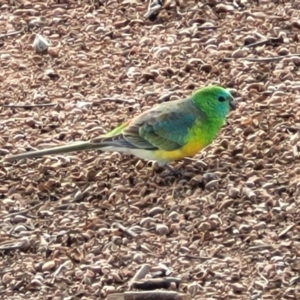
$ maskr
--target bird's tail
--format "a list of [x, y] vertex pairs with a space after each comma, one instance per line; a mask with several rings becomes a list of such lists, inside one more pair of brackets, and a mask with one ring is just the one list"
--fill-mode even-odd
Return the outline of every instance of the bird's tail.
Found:
[[100, 143], [92, 143], [89, 141], [85, 142], [77, 142], [52, 148], [49, 149], [49, 148], [41, 150], [31, 151], [14, 155], [11, 155], [4, 158], [4, 161], [10, 161], [17, 160], [25, 158], [30, 158], [39, 157], [47, 155], [58, 154], [77, 151], [81, 151], [105, 147], [105, 145], [101, 145]]

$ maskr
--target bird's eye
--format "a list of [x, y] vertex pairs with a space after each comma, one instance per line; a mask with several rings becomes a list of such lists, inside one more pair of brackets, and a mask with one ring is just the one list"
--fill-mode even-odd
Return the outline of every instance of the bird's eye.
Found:
[[219, 102], [225, 102], [226, 100], [226, 98], [222, 96], [219, 96], [218, 99]]

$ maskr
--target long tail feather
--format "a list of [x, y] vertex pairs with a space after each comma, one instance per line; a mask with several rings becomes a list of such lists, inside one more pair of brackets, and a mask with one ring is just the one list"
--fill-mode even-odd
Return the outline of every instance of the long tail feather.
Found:
[[4, 161], [9, 161], [18, 160], [24, 158], [30, 158], [39, 157], [47, 155], [58, 154], [76, 151], [81, 151], [100, 148], [107, 146], [108, 145], [90, 143], [89, 141], [85, 142], [77, 142], [70, 144], [65, 145], [52, 148], [49, 148], [41, 150], [26, 152], [14, 155], [8, 156], [4, 158]]

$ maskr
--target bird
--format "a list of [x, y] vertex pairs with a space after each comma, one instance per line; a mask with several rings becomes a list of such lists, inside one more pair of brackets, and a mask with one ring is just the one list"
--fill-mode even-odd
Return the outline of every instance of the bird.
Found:
[[10, 155], [5, 157], [3, 161], [12, 161], [27, 158], [31, 158], [77, 151], [81, 151], [93, 149], [104, 151], [117, 152], [133, 155], [141, 159], [157, 162], [159, 166], [165, 166], [171, 173], [175, 170], [168, 165], [170, 162], [179, 160], [188, 157], [192, 157], [212, 142], [217, 135], [224, 124], [227, 116], [231, 109], [236, 109], [236, 102], [230, 92], [222, 86], [210, 85], [196, 90], [187, 98], [160, 103], [145, 111], [122, 124], [111, 131], [96, 138], [86, 141], [80, 141], [56, 147]]

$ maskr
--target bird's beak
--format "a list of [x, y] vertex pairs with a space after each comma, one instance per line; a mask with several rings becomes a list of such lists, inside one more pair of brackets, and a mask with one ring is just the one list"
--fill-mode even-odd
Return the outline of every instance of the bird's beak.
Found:
[[233, 97], [232, 97], [229, 103], [230, 106], [232, 110], [236, 109], [237, 105], [237, 103], [234, 99]]

